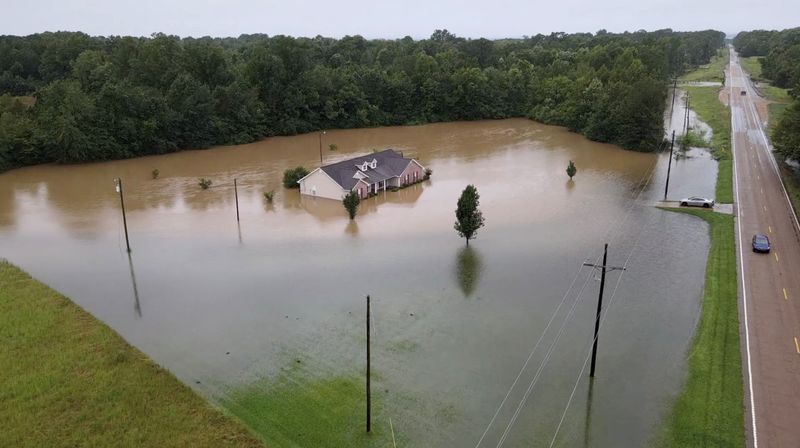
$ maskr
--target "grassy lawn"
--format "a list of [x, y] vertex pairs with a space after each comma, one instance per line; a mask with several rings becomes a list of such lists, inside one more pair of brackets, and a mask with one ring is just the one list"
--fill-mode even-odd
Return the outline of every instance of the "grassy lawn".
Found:
[[722, 82], [724, 79], [724, 69], [728, 62], [728, 53], [726, 50], [720, 49], [712, 59], [709, 64], [701, 66], [695, 70], [688, 73], [681, 77], [680, 80], [689, 82], [706, 81], [713, 81]]
[[710, 241], [701, 316], [688, 360], [689, 368], [688, 377], [681, 393], [676, 400], [657, 443], [661, 447], [744, 447], [743, 393], [742, 370], [740, 353], [737, 290], [736, 251], [734, 233], [734, 220], [732, 216], [709, 211], [682, 209], [665, 209], [677, 212], [690, 214], [705, 220], [709, 224]]
[[718, 98], [720, 87], [705, 87], [685, 86], [684, 89], [690, 94], [690, 106], [698, 115], [701, 120], [711, 126], [713, 133], [711, 142], [712, 152], [719, 162], [716, 186], [716, 201], [722, 203], [729, 203], [733, 202], [731, 146], [730, 139], [731, 134], [730, 119], [730, 109], [720, 102]]
[[167, 371], [157, 366], [108, 327], [56, 292], [5, 261], [0, 261], [0, 391], [0, 447], [76, 447], [80, 446], [159, 447], [257, 447], [264, 446], [243, 425], [210, 405]]

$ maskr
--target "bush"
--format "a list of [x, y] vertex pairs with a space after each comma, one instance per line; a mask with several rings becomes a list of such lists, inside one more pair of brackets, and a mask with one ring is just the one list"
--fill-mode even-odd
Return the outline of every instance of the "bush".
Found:
[[336, 151], [338, 149], [338, 145], [331, 143], [329, 146], [329, 150], [332, 151]]
[[212, 181], [209, 179], [204, 178], [200, 178], [199, 182], [198, 183], [201, 188], [205, 190], [206, 189], [207, 189], [212, 185]]
[[309, 172], [305, 167], [299, 166], [294, 168], [285, 170], [283, 178], [283, 184], [285, 188], [299, 188], [298, 181], [309, 174]]
[[343, 204], [348, 213], [351, 220], [355, 218], [358, 208], [360, 204], [360, 199], [357, 193], [352, 191], [343, 198]]
[[156, 179], [159, 177], [160, 173], [158, 169], [153, 169], [151, 173], [152, 177], [152, 179]]
[[431, 168], [427, 168], [426, 167], [425, 172], [424, 180], [429, 180], [432, 175], [433, 172]]
[[268, 203], [272, 203], [274, 198], [274, 194], [275, 194], [274, 190], [270, 190], [272, 191], [265, 192], [263, 193], [264, 197], [264, 198]]

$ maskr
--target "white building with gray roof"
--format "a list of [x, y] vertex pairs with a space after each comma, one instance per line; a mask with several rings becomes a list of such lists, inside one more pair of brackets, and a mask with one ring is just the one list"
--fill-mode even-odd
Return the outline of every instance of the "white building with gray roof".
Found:
[[362, 199], [384, 190], [403, 186], [421, 181], [425, 175], [425, 168], [414, 159], [406, 158], [400, 153], [390, 148], [382, 151], [329, 164], [316, 169], [298, 181], [301, 194], [318, 197], [340, 200], [351, 191], [355, 191]]

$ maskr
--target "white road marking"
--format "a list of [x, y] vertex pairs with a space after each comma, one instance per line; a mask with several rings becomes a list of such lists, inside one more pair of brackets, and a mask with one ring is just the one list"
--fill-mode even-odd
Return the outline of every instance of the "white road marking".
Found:
[[[753, 436], [753, 444], [754, 448], [758, 447], [757, 429], [753, 388], [751, 355], [748, 312], [747, 299], [747, 289], [744, 271], [744, 261], [742, 240], [741, 219], [741, 202], [739, 196], [739, 190], [738, 171], [736, 167], [736, 154], [735, 135], [733, 135], [731, 140], [732, 144], [732, 153], [734, 172], [734, 183], [736, 196], [737, 212], [738, 240], [743, 300], [743, 309], [747, 359], [748, 382]], [[733, 81], [733, 58], [731, 56], [730, 61], [729, 72]], [[731, 82], [730, 92], [731, 102], [731, 107], [733, 110], [733, 83]], [[735, 125], [733, 118], [734, 114], [731, 112], [732, 130], [735, 134]]]

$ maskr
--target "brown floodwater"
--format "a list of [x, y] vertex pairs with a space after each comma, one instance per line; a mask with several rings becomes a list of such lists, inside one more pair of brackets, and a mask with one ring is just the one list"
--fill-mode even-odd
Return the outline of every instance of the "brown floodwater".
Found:
[[[299, 165], [313, 168], [319, 165], [319, 134], [272, 138], [252, 144], [85, 165], [28, 167], [0, 174], [0, 254], [69, 297], [212, 401], [225, 402], [227, 392], [276, 374], [299, 355], [317, 376], [360, 373], [362, 368], [364, 295], [374, 297], [374, 363], [382, 388], [405, 398], [396, 402], [387, 394], [385, 409], [406, 446], [476, 446], [548, 446], [569, 400], [558, 438], [560, 446], [642, 446], [652, 439], [685, 377], [685, 361], [699, 311], [708, 238], [705, 224], [691, 217], [658, 210], [651, 205], [662, 197], [667, 155], [632, 152], [590, 141], [566, 130], [519, 119], [326, 132], [321, 143], [326, 163], [388, 147], [403, 151], [434, 171], [430, 180], [397, 192], [387, 192], [364, 201], [354, 222], [338, 201], [305, 197], [280, 185], [283, 170]], [[585, 259], [597, 259], [604, 242], [610, 243], [610, 264], [629, 264], [617, 290], [617, 273], [609, 274], [606, 301], [612, 304], [601, 332], [597, 376], [589, 394], [587, 374], [579, 375], [590, 345], [598, 285], [590, 268], [579, 268]], [[700, 149], [673, 164], [670, 196], [713, 194], [716, 163]], [[466, 184], [477, 186], [486, 224], [467, 250], [453, 230], [455, 204]], [[132, 255], [126, 255], [119, 202], [113, 179], [123, 178]], [[232, 179], [238, 180], [241, 223], [237, 223]], [[569, 159], [579, 170], [571, 182], [565, 172]], [[214, 182], [207, 191], [197, 186], [201, 176]], [[264, 191], [276, 191], [272, 205], [263, 200]], [[521, 371], [541, 334], [541, 342]]]

